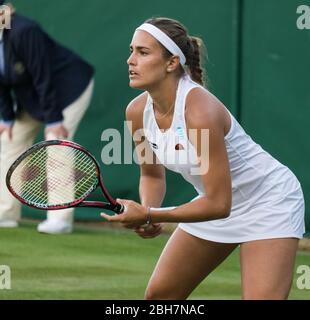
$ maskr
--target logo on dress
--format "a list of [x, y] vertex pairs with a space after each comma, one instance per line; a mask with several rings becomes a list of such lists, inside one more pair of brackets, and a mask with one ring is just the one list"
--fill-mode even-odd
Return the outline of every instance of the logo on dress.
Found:
[[178, 143], [178, 144], [175, 145], [175, 150], [184, 150], [184, 146], [183, 145]]
[[182, 127], [178, 126], [176, 129], [176, 131], [179, 137], [184, 138], [184, 131]]
[[152, 148], [157, 149], [158, 149], [158, 145], [154, 143], [150, 142], [149, 142]]

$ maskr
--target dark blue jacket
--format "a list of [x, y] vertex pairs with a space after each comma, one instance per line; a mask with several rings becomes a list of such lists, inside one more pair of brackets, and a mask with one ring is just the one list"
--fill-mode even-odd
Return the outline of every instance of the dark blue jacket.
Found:
[[[17, 14], [12, 17], [11, 24], [11, 29], [5, 29], [3, 34], [4, 48], [4, 64], [5, 68], [4, 75], [0, 75], [0, 112], [4, 121], [14, 120], [20, 110], [25, 110], [35, 118], [47, 124], [63, 120], [62, 110], [79, 97], [89, 83], [94, 73], [93, 67], [71, 51], [57, 43], [46, 34], [38, 24], [30, 19]], [[16, 106], [14, 109], [14, 101], [16, 101]]]

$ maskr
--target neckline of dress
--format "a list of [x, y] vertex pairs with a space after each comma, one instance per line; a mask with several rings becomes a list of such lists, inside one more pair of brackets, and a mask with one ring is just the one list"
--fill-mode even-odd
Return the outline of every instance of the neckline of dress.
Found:
[[155, 123], [156, 129], [162, 134], [167, 134], [173, 128], [176, 116], [176, 109], [178, 105], [179, 95], [179, 91], [181, 86], [181, 82], [183, 77], [182, 76], [179, 80], [176, 92], [176, 95], [174, 107], [172, 120], [169, 128], [165, 129], [161, 129], [158, 124], [156, 118], [154, 110], [154, 105], [152, 97], [149, 95], [150, 100], [150, 104], [152, 116]]

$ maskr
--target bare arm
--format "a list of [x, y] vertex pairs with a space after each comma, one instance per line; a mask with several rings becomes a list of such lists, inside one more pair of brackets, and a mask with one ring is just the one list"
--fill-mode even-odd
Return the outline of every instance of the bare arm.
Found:
[[145, 103], [143, 95], [141, 95], [132, 102], [129, 105], [126, 110], [126, 120], [131, 122], [132, 134], [136, 149], [136, 153], [140, 167], [140, 176], [139, 191], [141, 204], [146, 207], [160, 207], [165, 195], [166, 190], [165, 169], [162, 165], [156, 162], [156, 157], [145, 138], [144, 139], [143, 126], [143, 107]]
[[141, 165], [140, 176], [139, 191], [141, 203], [144, 207], [152, 207], [156, 208], [161, 206], [163, 200], [166, 192], [165, 170], [161, 165], [157, 165], [159, 167], [155, 167], [156, 165], [149, 165], [145, 164]]
[[[126, 110], [126, 120], [131, 122], [129, 127], [133, 129], [131, 133], [136, 147], [136, 153], [140, 167], [140, 173], [139, 192], [141, 205], [145, 208], [152, 207], [156, 208], [160, 207], [165, 196], [166, 190], [166, 185], [165, 168], [156, 161], [156, 157], [144, 136], [143, 127], [143, 107], [145, 103], [143, 96], [140, 96], [129, 105]], [[141, 238], [152, 238], [158, 236], [162, 230], [162, 225], [157, 223], [153, 223], [146, 228], [135, 225], [135, 231]], [[144, 226], [144, 222], [140, 224]]]

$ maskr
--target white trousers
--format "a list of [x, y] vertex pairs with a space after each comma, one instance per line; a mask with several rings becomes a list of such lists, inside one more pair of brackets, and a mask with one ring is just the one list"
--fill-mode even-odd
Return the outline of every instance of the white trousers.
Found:
[[[13, 137], [11, 141], [9, 140], [7, 132], [4, 132], [0, 137], [0, 220], [9, 220], [18, 221], [21, 216], [21, 203], [11, 195], [6, 186], [5, 180], [6, 174], [11, 164], [15, 161], [17, 157], [32, 145], [43, 124], [40, 122], [34, 119], [26, 112], [22, 111], [15, 121], [12, 130]], [[79, 98], [63, 110], [63, 124], [68, 131], [69, 134], [67, 139], [72, 140], [79, 124], [87, 109], [90, 103], [93, 91], [94, 83], [93, 78]], [[72, 223], [74, 208], [64, 209], [65, 210], [49, 211], [46, 216], [50, 220], [59, 220]], [[50, 135], [46, 138], [49, 140], [59, 138], [54, 136]]]

